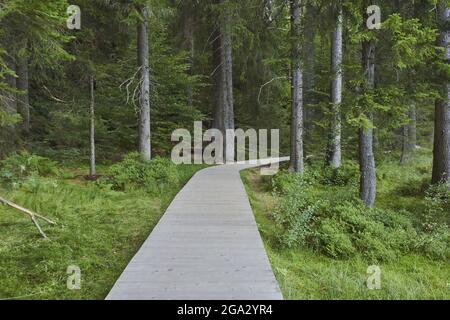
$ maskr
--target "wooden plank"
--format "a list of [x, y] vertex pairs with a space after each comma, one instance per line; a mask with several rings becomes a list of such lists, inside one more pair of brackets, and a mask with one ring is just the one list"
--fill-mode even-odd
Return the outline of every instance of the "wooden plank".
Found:
[[[239, 172], [244, 169], [269, 163], [266, 161], [255, 164], [234, 164], [207, 168], [197, 173], [175, 198], [154, 230], [124, 271], [107, 297], [107, 300], [221, 300], [263, 300], [282, 299], [282, 295], [268, 260]], [[289, 160], [285, 158], [272, 160], [276, 162]]]

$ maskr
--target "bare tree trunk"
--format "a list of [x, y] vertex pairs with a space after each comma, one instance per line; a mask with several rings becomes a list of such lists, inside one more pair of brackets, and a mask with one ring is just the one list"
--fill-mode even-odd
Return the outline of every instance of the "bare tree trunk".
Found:
[[227, 137], [226, 131], [235, 129], [234, 116], [233, 76], [232, 45], [232, 29], [231, 14], [228, 1], [224, 0], [219, 0], [219, 4], [223, 5], [219, 20], [220, 45], [221, 73], [221, 93], [223, 112], [223, 119], [222, 117], [224, 132], [224, 142], [225, 162], [233, 162], [235, 158], [234, 137]]
[[25, 133], [28, 134], [30, 130], [30, 113], [29, 90], [29, 80], [28, 61], [27, 57], [23, 56], [18, 58], [17, 69], [17, 89], [22, 92], [19, 94], [18, 101], [18, 105], [17, 107], [19, 112], [22, 117], [23, 122], [22, 123], [22, 128]]
[[416, 115], [416, 106], [411, 106], [408, 113], [410, 123], [406, 125], [402, 126], [402, 145], [401, 164], [406, 164], [410, 160], [411, 156], [416, 149], [417, 145], [417, 131], [416, 126], [417, 122]]
[[90, 79], [90, 165], [89, 176], [91, 179], [95, 179], [96, 175], [96, 161], [95, 138], [95, 81], [94, 76], [91, 76]]
[[[17, 132], [15, 124], [11, 124], [0, 128], [0, 159], [2, 159], [8, 155], [11, 152], [15, 150], [17, 142]], [[3, 104], [5, 107], [5, 111], [10, 115], [16, 115], [18, 111], [17, 108], [17, 94], [8, 90], [0, 90], [0, 106]], [[6, 73], [5, 80], [8, 87], [14, 90], [18, 89], [17, 88], [17, 81], [15, 77]], [[15, 62], [11, 59], [7, 59], [6, 62], [8, 64], [8, 68], [16, 73], [16, 66]]]
[[[17, 101], [17, 97], [15, 93], [3, 91], [2, 94], [4, 97], [6, 109], [7, 112], [11, 114], [17, 114], [18, 110]], [[11, 75], [8, 74], [4, 77], [6, 78], [6, 82], [9, 87], [13, 89], [17, 89], [17, 78]], [[8, 66], [12, 71], [17, 73], [17, 68], [15, 62], [10, 59], [7, 62]]]
[[[376, 197], [376, 186], [377, 188], [375, 161], [373, 149], [373, 127], [367, 128], [361, 127], [359, 130], [359, 157], [361, 178], [360, 179], [360, 196], [365, 205], [370, 208], [374, 206]], [[372, 41], [364, 41], [362, 47], [362, 58], [363, 70], [367, 80], [366, 90], [370, 90], [374, 89], [375, 83], [375, 43]], [[373, 122], [373, 112], [369, 112], [365, 115]]]
[[[409, 124], [402, 126], [402, 149], [400, 162], [403, 165], [410, 161], [412, 155], [416, 149], [417, 145], [416, 128], [416, 108], [413, 103], [408, 111]], [[395, 0], [395, 6], [396, 10], [400, 15], [406, 19], [412, 19], [415, 15], [415, 7], [414, 3], [399, 0]], [[415, 92], [416, 88], [415, 89], [416, 81], [415, 76], [415, 72], [407, 75], [408, 79], [406, 80], [409, 82], [408, 89], [411, 92]], [[398, 81], [402, 81], [400, 76]]]
[[401, 128], [402, 132], [401, 131], [402, 137], [402, 147], [400, 163], [403, 165], [404, 165], [408, 162], [410, 158], [409, 147], [409, 140], [408, 142], [409, 132], [408, 127], [407, 125], [403, 125]]
[[[189, 72], [192, 76], [193, 70], [193, 63], [195, 50], [194, 23], [194, 5], [192, 1], [187, 1], [183, 9], [183, 23], [185, 43], [185, 48], [189, 54]], [[193, 105], [193, 88], [191, 84], [189, 84], [187, 90], [188, 105]]]
[[[432, 179], [433, 183], [437, 183], [442, 182], [450, 184], [450, 83], [446, 82], [443, 86], [442, 91], [442, 99], [436, 100], [434, 149], [433, 156], [433, 175]], [[445, 48], [445, 60], [448, 64], [450, 60], [450, 8], [447, 6], [445, 1], [441, 0], [438, 5], [438, 14], [440, 30], [440, 36], [439, 45]]]
[[151, 161], [151, 144], [150, 109], [150, 82], [149, 59], [149, 33], [148, 29], [149, 17], [149, 7], [145, 5], [139, 8], [140, 20], [137, 29], [138, 61], [140, 71], [140, 88], [139, 105], [140, 109], [139, 120], [139, 150], [144, 161]]
[[213, 64], [214, 68], [213, 72], [214, 86], [214, 99], [213, 122], [213, 128], [221, 130], [221, 132], [224, 132], [223, 121], [223, 106], [222, 89], [221, 85], [222, 81], [222, 73], [221, 48], [220, 34], [218, 30], [213, 33], [214, 38], [213, 43]]
[[316, 83], [315, 74], [315, 41], [317, 26], [314, 8], [312, 4], [312, 0], [306, 0], [304, 33], [305, 37], [303, 55], [305, 63], [304, 66], [304, 106], [305, 133], [309, 137], [308, 131], [314, 128], [314, 122], [317, 118], [317, 113], [313, 107], [316, 103], [315, 95], [315, 87]]
[[417, 138], [417, 110], [415, 105], [412, 105], [409, 110], [409, 113], [410, 123], [408, 127], [408, 137], [410, 149], [411, 151], [415, 151], [418, 145]]
[[291, 16], [292, 66], [291, 90], [292, 98], [291, 137], [291, 170], [295, 172], [304, 173], [304, 166], [303, 133], [303, 71], [301, 51], [301, 0], [290, 0], [291, 10]]
[[340, 109], [342, 101], [342, 83], [343, 79], [342, 72], [343, 50], [343, 22], [342, 7], [339, 2], [336, 12], [336, 26], [332, 36], [332, 75], [333, 77], [331, 85], [331, 92], [332, 114], [330, 136], [329, 147], [328, 151], [327, 164], [335, 168], [340, 168], [342, 159], [341, 150], [341, 114]]

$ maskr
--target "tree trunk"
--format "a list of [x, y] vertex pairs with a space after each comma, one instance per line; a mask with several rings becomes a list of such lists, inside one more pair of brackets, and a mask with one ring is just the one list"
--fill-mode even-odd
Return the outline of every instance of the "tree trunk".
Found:
[[409, 110], [409, 115], [410, 123], [408, 127], [408, 134], [409, 146], [411, 151], [415, 151], [418, 145], [417, 138], [417, 110], [415, 105], [412, 105]]
[[[18, 110], [17, 101], [17, 97], [15, 93], [5, 91], [1, 93], [4, 97], [5, 101], [6, 111], [11, 114], [17, 114]], [[17, 78], [11, 75], [5, 75], [6, 81], [7, 84], [10, 88], [15, 90], [17, 87]], [[17, 68], [15, 62], [11, 60], [13, 59], [8, 59], [7, 62], [8, 66], [12, 71], [17, 73]]]
[[[433, 183], [438, 183], [442, 182], [450, 184], [450, 83], [446, 82], [442, 88], [442, 98], [436, 101], [435, 122], [435, 130], [433, 160], [433, 175], [432, 179]], [[438, 14], [440, 30], [440, 34], [439, 45], [445, 48], [445, 59], [446, 63], [450, 63], [450, 8], [446, 5], [445, 1], [440, 1], [438, 5]]]
[[223, 112], [222, 113], [222, 119], [224, 131], [224, 142], [225, 162], [233, 162], [235, 158], [234, 137], [227, 137], [226, 131], [235, 129], [234, 118], [234, 108], [233, 85], [232, 44], [232, 33], [231, 14], [228, 1], [223, 0], [219, 0], [219, 2], [222, 6], [222, 11], [219, 19], [220, 47], [221, 73], [221, 87], [220, 85]]
[[303, 70], [301, 52], [301, 0], [290, 0], [291, 10], [291, 16], [292, 68], [291, 90], [292, 98], [291, 137], [291, 169], [295, 172], [304, 173], [304, 166], [303, 133]]
[[[184, 38], [185, 42], [184, 46], [189, 54], [189, 72], [191, 76], [193, 72], [193, 62], [195, 49], [194, 44], [195, 46], [194, 29], [194, 18], [193, 5], [192, 1], [188, 1], [184, 6], [183, 11], [183, 20]], [[191, 84], [188, 84], [187, 91], [187, 99], [188, 105], [193, 105], [193, 88]]]
[[213, 121], [213, 128], [220, 130], [222, 132], [224, 132], [223, 121], [223, 110], [222, 85], [222, 73], [221, 48], [220, 33], [216, 30], [213, 35], [214, 36], [213, 45], [213, 64], [214, 68], [213, 72], [214, 88], [214, 98]]
[[91, 76], [90, 79], [90, 165], [89, 176], [91, 179], [95, 179], [96, 175], [96, 162], [95, 139], [95, 81], [94, 76]]
[[[376, 197], [376, 174], [375, 161], [373, 149], [373, 127], [366, 128], [362, 127], [359, 130], [359, 153], [360, 171], [361, 175], [360, 180], [360, 196], [365, 205], [370, 208], [374, 206]], [[365, 75], [367, 84], [366, 85], [365, 90], [373, 90], [375, 85], [375, 45], [373, 41], [364, 41], [362, 47], [362, 57], [363, 71]], [[366, 116], [373, 122], [373, 112], [367, 112]]]
[[311, 136], [307, 133], [314, 128], [314, 122], [317, 118], [317, 113], [313, 106], [316, 104], [315, 93], [315, 87], [316, 83], [315, 74], [315, 40], [317, 27], [315, 19], [316, 19], [314, 8], [312, 5], [311, 0], [307, 0], [305, 11], [305, 23], [304, 32], [305, 38], [303, 52], [303, 57], [305, 62], [304, 67], [304, 106], [305, 134], [307, 134], [309, 138]]
[[416, 150], [417, 144], [417, 131], [416, 126], [417, 122], [416, 115], [416, 106], [411, 106], [408, 113], [410, 123], [402, 127], [402, 145], [401, 164], [406, 164], [410, 160], [412, 153]]
[[18, 103], [17, 107], [19, 112], [22, 117], [22, 128], [25, 133], [28, 134], [30, 130], [30, 114], [29, 91], [29, 79], [28, 62], [28, 58], [24, 56], [18, 58], [17, 69], [17, 88], [20, 92], [18, 98]]
[[147, 6], [139, 7], [140, 20], [138, 23], [137, 31], [138, 61], [140, 72], [140, 84], [139, 105], [140, 109], [139, 118], [139, 150], [142, 156], [143, 160], [147, 161], [151, 160], [151, 140], [150, 117], [150, 83], [149, 60], [149, 30], [148, 32], [149, 9]]
[[[417, 145], [416, 128], [416, 107], [413, 103], [408, 111], [409, 124], [402, 126], [402, 146], [401, 159], [400, 161], [402, 165], [406, 164], [410, 160], [412, 155], [416, 149]], [[412, 3], [404, 1], [396, 0], [395, 5], [396, 10], [400, 15], [406, 19], [411, 19], [415, 17], [415, 10], [416, 6]], [[415, 69], [413, 71], [407, 74], [408, 88], [408, 92], [415, 92], [416, 88]], [[400, 76], [398, 82], [402, 81]]]
[[[17, 134], [16, 127], [14, 124], [10, 124], [4, 127], [0, 127], [0, 159], [5, 158], [8, 154], [16, 149], [17, 141]], [[0, 105], [4, 104], [6, 112], [11, 115], [16, 115], [18, 110], [17, 109], [17, 97], [16, 93], [5, 90], [0, 90], [0, 99], [1, 97]], [[16, 91], [17, 86], [17, 82], [16, 77], [6, 74], [5, 77], [5, 81], [8, 87]], [[6, 62], [8, 64], [8, 68], [16, 73], [16, 65], [12, 59], [7, 59]]]
[[340, 168], [342, 159], [341, 150], [341, 116], [340, 109], [342, 101], [342, 79], [343, 43], [343, 21], [342, 8], [341, 4], [338, 4], [336, 19], [336, 26], [332, 36], [332, 67], [331, 65], [333, 79], [331, 85], [331, 92], [332, 114], [330, 136], [327, 164], [334, 168]]

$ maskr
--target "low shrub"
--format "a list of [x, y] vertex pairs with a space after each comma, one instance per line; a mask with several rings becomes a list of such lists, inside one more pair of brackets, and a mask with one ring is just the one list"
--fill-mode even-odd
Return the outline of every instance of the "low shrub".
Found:
[[[417, 237], [417, 233], [405, 212], [399, 212], [383, 209], [367, 209], [360, 200], [349, 194], [349, 189], [344, 192], [330, 192], [325, 199], [324, 194], [316, 191], [320, 186], [320, 182], [314, 184], [307, 180], [303, 180], [301, 175], [292, 175], [286, 172], [282, 172], [272, 180], [279, 199], [274, 215], [275, 222], [280, 231], [278, 238], [281, 245], [288, 247], [306, 246], [334, 258], [344, 259], [359, 255], [372, 262], [387, 261], [395, 259], [400, 254], [409, 252], [414, 249], [414, 241]], [[436, 242], [436, 251], [440, 250], [439, 242]]]
[[43, 177], [54, 176], [59, 174], [57, 163], [47, 158], [30, 154], [25, 152], [21, 153], [15, 154], [5, 159], [0, 161], [0, 177], [4, 182], [15, 183], [23, 181], [24, 179], [34, 175]]
[[356, 185], [358, 183], [359, 175], [359, 170], [357, 164], [353, 162], [344, 162], [340, 168], [335, 169], [330, 167], [326, 167], [322, 169], [321, 179], [320, 182], [325, 185], [342, 186]]
[[111, 185], [114, 190], [122, 190], [142, 188], [151, 193], [160, 193], [172, 186], [177, 186], [180, 182], [180, 176], [177, 167], [168, 159], [156, 158], [148, 162], [142, 161], [139, 153], [130, 153], [122, 161], [112, 166], [111, 167], [108, 175], [102, 179], [101, 183], [105, 183]]
[[349, 258], [355, 255], [356, 249], [353, 244], [349, 236], [346, 231], [345, 226], [338, 221], [334, 219], [330, 218], [326, 218], [319, 222], [314, 235], [317, 239], [316, 239], [315, 243], [319, 245], [319, 250], [323, 252], [329, 256], [336, 258]]
[[281, 198], [274, 213], [275, 222], [282, 231], [278, 240], [284, 245], [288, 247], [293, 247], [305, 244], [306, 240], [310, 237], [312, 230], [312, 226], [319, 206], [306, 199], [307, 193], [303, 192], [296, 193], [298, 194], [289, 193], [284, 197]]
[[446, 225], [442, 225], [435, 228], [432, 232], [428, 233], [422, 233], [416, 241], [416, 250], [423, 253], [427, 256], [433, 259], [441, 259], [445, 261], [450, 261], [450, 228]]
[[[444, 223], [448, 225], [450, 220], [450, 188], [448, 184], [436, 184], [438, 185], [433, 185], [428, 189], [426, 193], [425, 202], [427, 210], [427, 223], [433, 223], [434, 221], [435, 226], [440, 225]], [[428, 226], [429, 229], [434, 229], [434, 226]]]
[[292, 173], [286, 170], [282, 170], [277, 175], [273, 176], [272, 181], [272, 190], [276, 193], [281, 194], [285, 194], [289, 192], [294, 189], [301, 189], [307, 187], [308, 183], [301, 174], [296, 173]]

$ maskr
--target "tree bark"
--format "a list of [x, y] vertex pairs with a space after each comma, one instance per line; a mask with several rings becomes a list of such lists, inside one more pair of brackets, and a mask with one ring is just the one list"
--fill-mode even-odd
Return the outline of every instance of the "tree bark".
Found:
[[213, 122], [213, 128], [220, 130], [222, 132], [224, 132], [223, 119], [223, 110], [222, 85], [222, 70], [221, 51], [220, 34], [217, 29], [212, 36], [214, 37], [213, 44], [213, 64], [214, 68], [213, 72], [214, 90], [214, 99]]
[[406, 164], [411, 158], [411, 156], [416, 149], [417, 145], [417, 132], [416, 125], [417, 127], [416, 106], [411, 106], [408, 113], [409, 120], [409, 124], [402, 126], [402, 145], [401, 164]]
[[341, 150], [341, 114], [340, 109], [342, 101], [342, 85], [343, 77], [342, 72], [343, 50], [343, 17], [341, 4], [339, 3], [336, 12], [336, 25], [332, 37], [332, 66], [331, 66], [333, 78], [331, 84], [331, 93], [332, 115], [330, 133], [330, 137], [327, 164], [334, 168], [340, 168], [342, 159]]
[[[370, 208], [374, 206], [376, 197], [376, 186], [377, 188], [375, 161], [373, 149], [373, 127], [366, 128], [362, 127], [359, 130], [359, 145], [360, 179], [360, 196], [365, 205]], [[376, 49], [374, 41], [364, 41], [362, 45], [362, 63], [363, 69], [366, 79], [366, 83], [365, 90], [373, 90], [375, 86], [375, 51]], [[373, 122], [373, 113], [368, 110], [366, 117]]]
[[232, 27], [230, 7], [228, 1], [224, 0], [219, 0], [219, 4], [221, 5], [221, 12], [219, 17], [220, 61], [221, 70], [220, 75], [220, 93], [222, 112], [221, 119], [222, 123], [219, 127], [223, 128], [224, 138], [224, 144], [225, 162], [234, 162], [235, 156], [234, 137], [227, 137], [227, 130], [235, 130], [234, 113], [233, 78], [232, 42]]
[[[400, 161], [402, 165], [406, 164], [410, 160], [412, 155], [416, 149], [417, 145], [416, 123], [417, 123], [416, 107], [413, 103], [408, 111], [409, 124], [402, 126], [402, 146], [401, 159]], [[395, 5], [396, 10], [400, 15], [406, 19], [411, 19], [415, 17], [415, 12], [416, 6], [412, 3], [396, 0]], [[407, 87], [409, 92], [415, 92], [416, 88], [415, 69], [411, 73], [407, 74], [407, 79], [406, 79], [409, 83]], [[399, 77], [399, 82], [401, 81], [401, 77]]]
[[[18, 110], [17, 101], [17, 97], [15, 93], [5, 91], [1, 93], [4, 95], [6, 110], [6, 111], [11, 114], [17, 114]], [[5, 76], [7, 85], [12, 89], [17, 89], [17, 78], [11, 75], [7, 75]], [[13, 72], [17, 73], [17, 69], [16, 64], [12, 59], [8, 59], [7, 62], [8, 66]]]
[[19, 112], [22, 117], [22, 128], [25, 133], [28, 134], [30, 130], [30, 115], [29, 82], [28, 58], [24, 56], [18, 58], [17, 67], [17, 88], [20, 92], [18, 96], [18, 102], [17, 107]]
[[300, 43], [301, 31], [301, 0], [290, 0], [291, 12], [291, 22], [292, 60], [292, 72], [291, 87], [292, 103], [291, 107], [292, 111], [291, 122], [291, 170], [295, 172], [304, 173], [304, 166], [303, 133], [303, 74], [301, 42]]
[[[183, 20], [184, 38], [185, 42], [184, 46], [187, 51], [189, 55], [189, 72], [191, 76], [193, 72], [194, 55], [195, 51], [194, 22], [194, 12], [193, 5], [192, 1], [187, 1], [183, 8]], [[189, 106], [193, 105], [193, 98], [194, 94], [192, 85], [188, 83], [187, 92], [187, 101]]]
[[95, 81], [94, 76], [91, 76], [90, 79], [90, 159], [90, 165], [89, 176], [91, 179], [95, 179], [96, 175], [96, 160], [95, 137]]
[[149, 59], [149, 33], [148, 29], [149, 17], [149, 7], [145, 5], [139, 8], [140, 20], [138, 23], [137, 30], [138, 62], [140, 70], [140, 83], [139, 106], [140, 110], [139, 115], [139, 150], [144, 161], [151, 161], [151, 137], [150, 114], [150, 82]]
[[[0, 159], [5, 158], [8, 154], [16, 149], [17, 141], [17, 132], [15, 124], [11, 124], [0, 128]], [[16, 115], [18, 111], [17, 108], [17, 94], [8, 90], [0, 90], [0, 99], [1, 97], [0, 106], [2, 103], [5, 107], [5, 111], [10, 115]], [[5, 76], [5, 81], [8, 87], [13, 90], [17, 90], [17, 78], [11, 75], [7, 74]], [[14, 72], [17, 72], [15, 62], [11, 59], [7, 58], [5, 62], [8, 64], [8, 68]]]
[[317, 118], [317, 113], [313, 106], [316, 104], [315, 89], [316, 84], [315, 73], [315, 40], [317, 27], [316, 24], [316, 18], [314, 8], [310, 0], [306, 0], [304, 33], [305, 37], [303, 55], [305, 63], [304, 66], [304, 101], [305, 109], [304, 107], [305, 130], [309, 137], [308, 131], [314, 128], [314, 122]]
[[[442, 182], [445, 183], [450, 184], [450, 83], [446, 82], [442, 87], [442, 98], [436, 101], [435, 116], [435, 129], [433, 159], [433, 172], [432, 183], [438, 183]], [[443, 0], [438, 3], [438, 15], [440, 31], [439, 45], [445, 48], [445, 63], [450, 64], [450, 9]]]

